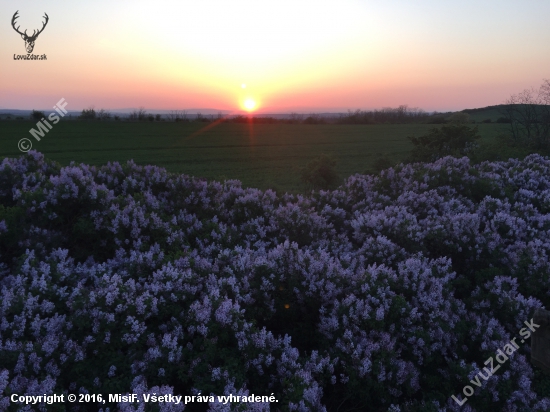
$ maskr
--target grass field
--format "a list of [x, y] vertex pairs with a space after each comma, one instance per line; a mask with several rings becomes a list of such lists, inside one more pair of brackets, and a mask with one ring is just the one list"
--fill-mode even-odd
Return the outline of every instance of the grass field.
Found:
[[[13, 157], [21, 154], [17, 147], [18, 140], [29, 137], [34, 149], [44, 153], [46, 157], [66, 165], [73, 161], [96, 165], [104, 164], [109, 161], [124, 162], [132, 158], [137, 164], [152, 164], [164, 167], [171, 171], [217, 180], [234, 179], [242, 180], [244, 186], [295, 192], [304, 189], [299, 177], [299, 170], [314, 158], [324, 153], [335, 157], [338, 161], [337, 170], [342, 178], [369, 170], [377, 158], [384, 155], [397, 162], [406, 157], [412, 146], [406, 137], [410, 135], [422, 135], [435, 125], [422, 124], [384, 125], [235, 124], [229, 123], [213, 124], [193, 122], [189, 123], [155, 122], [86, 122], [65, 120], [59, 123], [38, 142], [28, 132], [37, 123], [28, 121], [0, 121], [0, 153], [1, 157]], [[495, 124], [479, 124], [479, 129], [484, 141], [489, 142], [506, 126]]]

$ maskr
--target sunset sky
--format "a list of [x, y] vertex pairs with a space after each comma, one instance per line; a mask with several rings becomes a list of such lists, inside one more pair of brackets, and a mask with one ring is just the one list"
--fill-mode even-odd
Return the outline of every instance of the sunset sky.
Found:
[[[531, 87], [538, 87], [545, 78], [550, 78], [550, 1], [521, 0], [391, 0], [379, 1], [357, 0], [276, 0], [205, 0], [201, 1], [169, 0], [20, 1], [4, 0], [0, 3], [0, 109], [49, 109], [62, 97], [69, 103], [68, 109], [77, 111], [90, 106], [112, 110], [142, 106], [149, 110], [208, 108], [223, 110], [255, 109], [266, 112], [313, 111], [339, 111], [393, 107], [405, 104], [431, 111], [459, 110], [503, 103], [510, 95]], [[49, 15], [49, 24], [37, 39], [33, 54], [47, 54], [47, 61], [14, 61], [14, 55], [26, 55], [24, 42], [11, 26], [12, 15], [18, 10], [20, 16], [16, 25], [30, 34], [42, 26], [44, 11]]]

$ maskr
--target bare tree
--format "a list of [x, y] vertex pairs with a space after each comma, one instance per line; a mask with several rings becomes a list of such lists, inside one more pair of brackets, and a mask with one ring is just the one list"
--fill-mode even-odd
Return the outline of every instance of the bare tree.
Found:
[[295, 112], [291, 112], [289, 116], [290, 122], [291, 123], [301, 123], [303, 119], [303, 114], [299, 114]]
[[168, 120], [173, 121], [183, 121], [187, 119], [187, 111], [183, 110], [172, 110], [167, 116]]
[[316, 113], [310, 113], [310, 115], [306, 117], [303, 121], [304, 123], [309, 124], [320, 124], [325, 123], [325, 120], [320, 114]]
[[143, 120], [147, 120], [148, 116], [148, 115], [144, 107], [142, 106], [137, 110], [138, 120], [143, 121]]
[[169, 114], [169, 118], [171, 121], [175, 121], [177, 122], [182, 121], [186, 121], [187, 119], [187, 111], [183, 110], [174, 110]]
[[509, 129], [513, 139], [518, 143], [525, 144], [539, 149], [547, 146], [550, 142], [550, 80], [545, 80], [538, 90], [532, 89], [526, 89], [522, 92], [509, 98], [501, 112], [509, 125]]
[[406, 105], [400, 105], [395, 111], [398, 123], [404, 123], [409, 113], [408, 112], [408, 106]]
[[129, 120], [137, 120], [142, 121], [147, 120], [148, 116], [148, 114], [143, 106], [142, 106], [137, 109], [137, 111], [135, 108], [129, 116]]
[[100, 120], [108, 120], [111, 118], [111, 114], [109, 111], [102, 109], [98, 112], [97, 113], [97, 118]]

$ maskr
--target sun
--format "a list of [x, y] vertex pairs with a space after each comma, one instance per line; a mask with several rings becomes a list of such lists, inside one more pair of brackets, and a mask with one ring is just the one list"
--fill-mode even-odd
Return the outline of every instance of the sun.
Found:
[[253, 99], [249, 98], [244, 101], [244, 108], [249, 111], [251, 111], [255, 109], [256, 107], [256, 103]]

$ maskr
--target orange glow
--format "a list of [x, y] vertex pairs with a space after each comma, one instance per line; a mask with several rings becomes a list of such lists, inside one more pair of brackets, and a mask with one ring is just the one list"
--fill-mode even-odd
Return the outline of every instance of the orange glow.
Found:
[[[92, 105], [114, 112], [141, 106], [150, 112], [161, 110], [189, 110], [201, 108], [252, 115], [297, 112], [345, 112], [358, 109], [367, 110], [406, 105], [427, 110], [445, 111], [499, 104], [525, 88], [536, 87], [548, 76], [550, 53], [541, 53], [550, 38], [545, 18], [550, 12], [550, 2], [537, 2], [536, 9], [505, 1], [496, 9], [484, 6], [484, 12], [472, 14], [458, 2], [442, 2], [441, 7], [418, 7], [415, 2], [364, 2], [348, 0], [337, 7], [330, 1], [304, 0], [297, 2], [283, 0], [274, 8], [271, 3], [251, 0], [213, 1], [209, 7], [216, 12], [204, 13], [203, 3], [160, 0], [154, 8], [146, 0], [135, 0], [130, 8], [123, 2], [112, 2], [109, 13], [89, 8], [86, 2], [49, 2], [47, 13], [62, 25], [54, 30], [51, 22], [36, 43], [35, 54], [48, 54], [47, 62], [26, 64], [10, 58], [2, 63], [2, 76], [10, 81], [0, 82], [0, 108], [49, 110], [63, 96], [72, 111], [79, 111]], [[10, 34], [0, 44], [0, 55], [8, 56], [25, 53], [21, 36], [8, 26], [3, 26]], [[22, 29], [42, 26], [42, 13], [29, 6], [20, 10]], [[0, 13], [12, 16], [15, 10], [0, 2]], [[80, 28], [68, 38], [67, 34], [73, 26]], [[434, 2], [418, 0], [426, 5]]]

